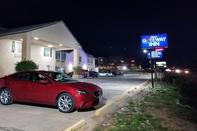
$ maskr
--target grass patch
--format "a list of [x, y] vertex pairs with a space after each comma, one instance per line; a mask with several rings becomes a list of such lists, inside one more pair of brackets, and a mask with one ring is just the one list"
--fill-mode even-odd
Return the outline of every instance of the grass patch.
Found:
[[[148, 88], [144, 91], [142, 92], [146, 94], [146, 97], [142, 100], [140, 101], [136, 100], [132, 100], [124, 107], [124, 110], [118, 110], [118, 112], [115, 112], [111, 114], [110, 118], [107, 118], [111, 120], [109, 121], [111, 122], [107, 121], [109, 123], [104, 125], [105, 121], [100, 125], [96, 128], [95, 127], [94, 131], [153, 131], [153, 130], [157, 131], [180, 130], [184, 130], [184, 125], [186, 124], [180, 123], [184, 120], [185, 121], [189, 121], [193, 123], [197, 123], [197, 117], [194, 117], [194, 115], [197, 116], [195, 110], [181, 106], [180, 105], [177, 101], [181, 101], [185, 104], [192, 103], [192, 105], [197, 105], [197, 101], [192, 101], [192, 102], [187, 99], [182, 98], [177, 90], [173, 86], [168, 84], [163, 84], [162, 87], [158, 85], [155, 86], [155, 88]], [[176, 117], [176, 122], [175, 120]]]

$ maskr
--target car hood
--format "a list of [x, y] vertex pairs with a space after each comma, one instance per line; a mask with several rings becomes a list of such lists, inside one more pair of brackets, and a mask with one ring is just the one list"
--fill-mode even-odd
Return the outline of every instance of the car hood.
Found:
[[64, 84], [68, 85], [70, 87], [77, 88], [78, 89], [85, 90], [89, 92], [93, 92], [101, 90], [102, 89], [98, 86], [91, 83], [76, 81], [71, 81]]

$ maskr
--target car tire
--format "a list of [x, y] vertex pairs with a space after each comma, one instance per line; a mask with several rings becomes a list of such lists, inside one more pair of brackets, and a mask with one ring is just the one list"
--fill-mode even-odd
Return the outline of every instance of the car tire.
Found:
[[57, 106], [60, 112], [66, 113], [70, 113], [70, 112], [74, 111], [75, 107], [75, 102], [73, 96], [68, 93], [62, 93], [62, 95], [61, 93], [57, 99], [56, 104], [57, 102]]
[[3, 105], [9, 105], [13, 103], [12, 95], [10, 90], [7, 88], [5, 88], [1, 90], [0, 93], [0, 103]]
[[83, 75], [83, 78], [87, 78], [87, 75]]

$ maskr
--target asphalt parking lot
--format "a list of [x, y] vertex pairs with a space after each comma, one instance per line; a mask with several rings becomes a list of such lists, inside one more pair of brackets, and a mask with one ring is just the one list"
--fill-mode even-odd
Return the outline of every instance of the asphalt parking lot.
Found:
[[70, 113], [63, 113], [59, 112], [57, 108], [55, 107], [39, 105], [20, 103], [15, 103], [11, 105], [7, 106], [0, 105], [0, 131], [55, 131], [60, 131], [70, 129], [68, 128], [81, 120], [86, 120], [96, 114], [94, 113], [101, 108], [109, 103], [114, 101], [120, 96], [123, 94], [127, 93], [127, 91], [131, 90], [140, 84], [144, 82], [149, 79], [150, 79], [150, 75], [130, 75], [132, 76], [128, 76], [106, 77], [93, 78], [81, 79], [77, 79], [81, 81], [93, 83], [99, 86], [103, 89], [104, 93], [103, 98], [103, 106], [102, 104], [97, 107], [89, 109], [83, 110], [78, 110], [74, 112]]

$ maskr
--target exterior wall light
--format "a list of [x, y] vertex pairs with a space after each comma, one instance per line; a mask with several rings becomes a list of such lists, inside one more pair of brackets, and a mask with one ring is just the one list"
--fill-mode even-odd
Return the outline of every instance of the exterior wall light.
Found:
[[39, 40], [39, 38], [35, 37], [34, 38], [35, 40]]

